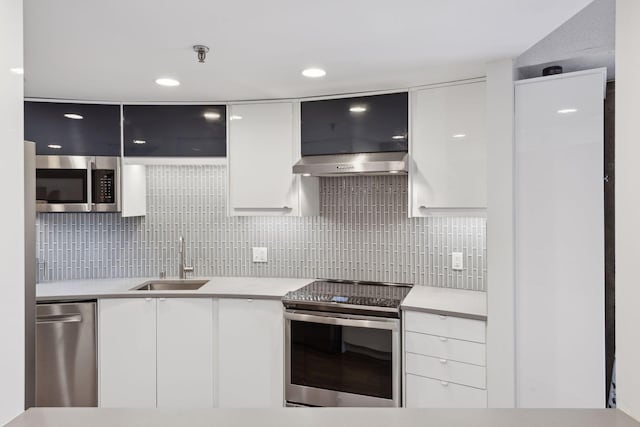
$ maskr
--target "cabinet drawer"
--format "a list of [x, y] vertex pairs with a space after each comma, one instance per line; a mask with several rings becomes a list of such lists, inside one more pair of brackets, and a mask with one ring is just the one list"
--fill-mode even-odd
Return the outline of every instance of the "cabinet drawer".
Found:
[[408, 374], [406, 377], [406, 407], [411, 408], [487, 408], [487, 391], [478, 389]]
[[482, 366], [486, 366], [486, 348], [485, 344], [439, 336], [430, 335], [413, 332], [405, 332], [405, 351], [418, 354], [478, 365]]
[[428, 356], [424, 356], [411, 353], [406, 353], [406, 372], [409, 374], [415, 374], [439, 380], [480, 388], [486, 388], [486, 368], [479, 366], [443, 359]]
[[406, 331], [418, 332], [426, 334], [482, 343], [486, 343], [486, 323], [483, 321], [419, 312], [407, 311], [404, 314], [404, 322]]

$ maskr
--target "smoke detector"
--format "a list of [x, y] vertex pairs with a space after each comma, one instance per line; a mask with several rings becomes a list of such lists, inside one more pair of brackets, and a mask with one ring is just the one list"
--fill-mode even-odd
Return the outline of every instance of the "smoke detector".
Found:
[[194, 44], [193, 49], [197, 54], [198, 62], [200, 63], [204, 63], [206, 58], [206, 56], [210, 49], [207, 46], [203, 45], [195, 45]]

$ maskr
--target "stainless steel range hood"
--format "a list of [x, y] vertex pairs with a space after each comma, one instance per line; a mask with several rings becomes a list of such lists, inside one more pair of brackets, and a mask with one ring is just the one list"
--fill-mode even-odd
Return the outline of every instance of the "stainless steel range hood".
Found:
[[405, 152], [377, 152], [375, 153], [341, 154], [331, 155], [306, 156], [299, 160], [293, 167], [293, 174], [301, 174], [305, 176], [329, 176], [368, 175], [381, 175], [394, 174], [407, 175], [408, 171], [408, 154]]

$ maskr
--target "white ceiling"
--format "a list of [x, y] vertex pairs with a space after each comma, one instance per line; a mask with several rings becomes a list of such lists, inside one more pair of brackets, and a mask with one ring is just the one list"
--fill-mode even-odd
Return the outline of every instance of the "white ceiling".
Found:
[[[392, 89], [484, 75], [484, 63], [490, 60], [518, 56], [587, 5], [590, 0], [227, 0], [24, 0], [25, 40], [25, 97], [125, 101], [207, 101], [298, 97], [383, 89]], [[313, 80], [302, 77], [299, 72], [310, 65], [327, 69], [327, 77]], [[205, 64], [198, 64], [191, 46], [195, 44], [206, 44], [212, 49]], [[153, 81], [160, 76], [176, 77], [182, 84], [176, 88], [160, 88]]]

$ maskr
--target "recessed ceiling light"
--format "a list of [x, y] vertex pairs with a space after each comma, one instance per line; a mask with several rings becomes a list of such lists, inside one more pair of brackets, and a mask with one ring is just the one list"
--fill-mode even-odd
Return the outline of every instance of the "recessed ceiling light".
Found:
[[219, 120], [221, 118], [221, 114], [217, 112], [213, 111], [205, 111], [203, 115], [206, 120], [211, 121]]
[[72, 113], [67, 113], [63, 116], [69, 119], [79, 120], [83, 119], [83, 116], [78, 114]]
[[391, 137], [393, 138], [391, 139], [398, 140], [405, 139], [405, 136], [403, 135], [395, 135]]
[[145, 144], [146, 142], [146, 140], [134, 139], [132, 142], [135, 144]]
[[309, 78], [318, 78], [322, 77], [326, 75], [326, 71], [322, 69], [318, 68], [307, 68], [302, 71], [302, 75]]
[[14, 68], [10, 68], [10, 71], [15, 74], [22, 75], [24, 74], [24, 69], [20, 67], [16, 67]]
[[357, 105], [349, 108], [349, 111], [356, 113], [362, 113], [367, 111], [367, 109], [365, 106]]
[[452, 135], [452, 138], [461, 139], [466, 137], [466, 134], [462, 133], [458, 133], [460, 134], [456, 134]]
[[239, 115], [231, 115], [229, 118], [229, 120], [241, 120], [243, 117]]
[[181, 83], [177, 80], [172, 78], [159, 78], [155, 80], [156, 84], [163, 86], [169, 87], [173, 87], [181, 85], [179, 84]]
[[576, 108], [568, 108], [564, 109], [560, 109], [556, 112], [559, 114], [569, 114], [574, 113], [578, 111]]
[[55, 144], [50, 144], [46, 147], [53, 149], [61, 149], [62, 147], [61, 145]]

